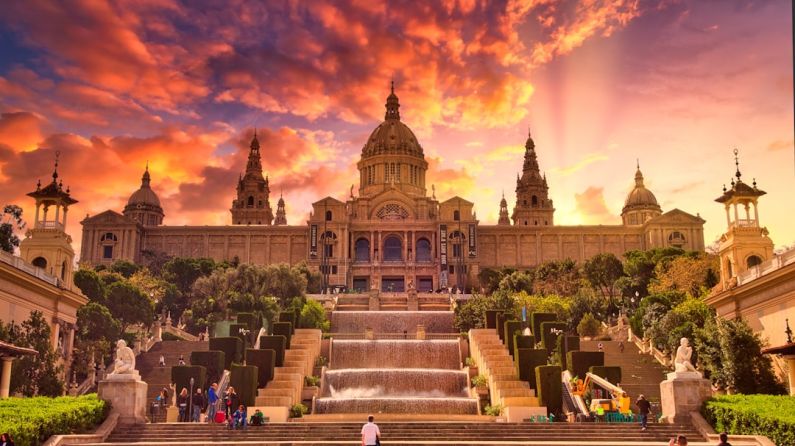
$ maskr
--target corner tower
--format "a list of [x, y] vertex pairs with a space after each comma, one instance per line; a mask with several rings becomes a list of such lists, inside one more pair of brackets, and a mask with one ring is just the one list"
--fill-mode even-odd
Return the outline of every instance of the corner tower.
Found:
[[738, 149], [734, 149], [736, 170], [735, 177], [731, 181], [731, 188], [727, 190], [724, 185], [722, 195], [714, 201], [723, 204], [726, 212], [727, 230], [719, 239], [719, 255], [721, 263], [721, 283], [724, 289], [730, 288], [734, 278], [750, 268], [770, 259], [773, 255], [773, 242], [768, 236], [768, 229], [760, 226], [757, 204], [759, 197], [767, 193], [757, 188], [756, 179], [749, 185], [742, 181], [739, 168]]
[[263, 177], [259, 142], [255, 131], [251, 144], [245, 174], [239, 178], [237, 189], [237, 197], [232, 203], [230, 211], [232, 215], [232, 225], [271, 225], [273, 221], [273, 215], [269, 200], [269, 182], [267, 177]]
[[68, 187], [64, 190], [62, 181], [58, 179], [58, 160], [59, 152], [56, 152], [56, 159], [51, 183], [42, 188], [39, 180], [36, 190], [26, 195], [35, 199], [36, 207], [34, 222], [34, 227], [26, 233], [26, 238], [20, 243], [20, 250], [21, 256], [25, 261], [45, 270], [48, 274], [58, 277], [65, 285], [65, 289], [72, 289], [73, 277], [74, 250], [71, 245], [72, 238], [65, 232], [68, 208], [78, 202], [71, 195]]
[[399, 110], [400, 104], [394, 89], [394, 81], [385, 105], [386, 109], [384, 121], [377, 127], [372, 132], [365, 143], [357, 167], [360, 172], [360, 196], [367, 196], [374, 195], [391, 187], [398, 189], [409, 195], [418, 196], [426, 196], [425, 177], [428, 165], [424, 158], [423, 150], [412, 130], [401, 121]]
[[541, 175], [535, 150], [535, 144], [530, 133], [526, 141], [522, 176], [517, 176], [516, 195], [516, 203], [511, 217], [515, 226], [553, 226], [554, 209], [552, 200], [548, 198], [548, 187], [545, 175]]

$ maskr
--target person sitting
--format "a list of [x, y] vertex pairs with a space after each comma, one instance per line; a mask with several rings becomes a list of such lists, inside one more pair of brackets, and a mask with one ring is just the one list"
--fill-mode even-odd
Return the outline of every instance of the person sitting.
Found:
[[722, 432], [719, 436], [720, 444], [719, 442], [717, 446], [731, 446], [731, 445], [728, 441], [728, 436], [727, 432]]
[[252, 426], [260, 426], [265, 424], [265, 419], [264, 414], [259, 410], [261, 409], [256, 409], [254, 414], [250, 417], [249, 424]]
[[247, 428], [247, 416], [245, 407], [243, 404], [239, 404], [237, 411], [236, 409], [229, 420], [229, 428]]
[[14, 446], [15, 444], [12, 439], [11, 435], [8, 433], [3, 433], [0, 437], [0, 446]]

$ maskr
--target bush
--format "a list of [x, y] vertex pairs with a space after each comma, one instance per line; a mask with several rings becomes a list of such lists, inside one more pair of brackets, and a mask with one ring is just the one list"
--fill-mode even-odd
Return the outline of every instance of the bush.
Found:
[[191, 353], [190, 358], [191, 365], [199, 365], [205, 367], [206, 371], [206, 378], [202, 388], [206, 391], [211, 384], [219, 381], [224, 371], [225, 363], [225, 354], [223, 351], [213, 350], [208, 351], [195, 351]]
[[173, 366], [171, 369], [171, 382], [176, 385], [176, 393], [179, 394], [183, 388], [187, 389], [190, 396], [191, 394], [190, 378], [194, 379], [193, 393], [195, 389], [203, 385], [206, 381], [206, 368], [198, 365], [192, 365], [190, 366]]
[[260, 336], [260, 349], [265, 350], [271, 350], [275, 351], [275, 367], [281, 367], [284, 365], [284, 361], [286, 344], [286, 338], [283, 336]]
[[263, 350], [261, 349], [246, 349], [246, 364], [256, 366], [258, 370], [257, 379], [257, 388], [264, 388], [274, 377], [274, 372], [276, 361], [276, 354], [274, 350], [268, 349]]
[[558, 338], [565, 336], [565, 332], [567, 328], [567, 324], [564, 322], [542, 322], [540, 326], [541, 331], [541, 335], [536, 337], [542, 342], [542, 346], [546, 349], [548, 355], [552, 355], [556, 346]]
[[308, 407], [300, 403], [296, 403], [298, 404], [295, 404], [290, 407], [289, 416], [291, 418], [301, 418], [302, 416], [308, 412]]
[[562, 411], [562, 392], [561, 369], [559, 366], [540, 366], [535, 368], [537, 395], [539, 400], [539, 404], [547, 407], [548, 414], [560, 414]]
[[590, 313], [586, 313], [580, 322], [577, 327], [577, 331], [581, 336], [585, 336], [590, 337], [596, 336], [600, 333], [601, 329], [601, 325], [599, 321]]
[[498, 416], [502, 415], [503, 407], [500, 403], [495, 405], [487, 405], [484, 409], [484, 414], [490, 416]]
[[280, 335], [285, 337], [286, 343], [286, 348], [289, 349], [290, 347], [291, 336], [293, 331], [293, 327], [292, 323], [288, 322], [277, 322], [273, 324], [273, 335], [276, 336]]
[[536, 389], [535, 371], [536, 367], [547, 365], [547, 353], [545, 349], [521, 348], [516, 348], [515, 364], [518, 374], [520, 380], [528, 382], [531, 389]]
[[261, 321], [252, 313], [246, 312], [242, 312], [237, 314], [236, 319], [237, 323], [246, 325], [248, 330], [255, 334], [261, 327]]
[[567, 365], [573, 376], [575, 376], [584, 379], [591, 366], [604, 366], [604, 352], [576, 351], [569, 351], [567, 357]]
[[312, 375], [314, 376], [305, 376], [304, 385], [308, 387], [318, 386], [320, 382], [320, 377], [316, 376]]
[[555, 322], [557, 318], [556, 314], [552, 313], [544, 313], [536, 312], [531, 314], [531, 324], [532, 334], [536, 337], [536, 341], [542, 341], [541, 328], [541, 322]]
[[97, 398], [96, 393], [77, 397], [58, 397], [54, 398], [44, 397], [12, 398], [0, 400], [0, 432], [9, 433], [17, 445], [39, 445], [46, 441], [50, 436], [60, 434], [81, 433], [89, 431], [104, 420], [110, 408], [106, 402]]
[[788, 396], [758, 395], [722, 395], [707, 400], [702, 408], [702, 413], [707, 421], [719, 432], [725, 431], [731, 434], [744, 435], [764, 435], [780, 446], [795, 445], [795, 398]]
[[505, 344], [512, 358], [514, 354], [514, 342], [516, 334], [521, 335], [522, 331], [522, 327], [523, 323], [517, 320], [509, 320], [504, 322]]
[[478, 375], [477, 375], [471, 379], [472, 384], [474, 387], [478, 387], [487, 386], [488, 381], [485, 375], [480, 374]]
[[318, 301], [312, 300], [307, 300], [300, 312], [300, 318], [298, 322], [298, 327], [303, 328], [310, 328], [319, 329], [324, 332], [330, 331], [330, 322], [323, 307]]
[[602, 378], [615, 385], [621, 383], [622, 379], [622, 371], [621, 367], [617, 366], [593, 366], [589, 368], [589, 372]]
[[216, 337], [209, 339], [209, 350], [217, 350], [225, 352], [225, 357], [224, 368], [230, 371], [232, 363], [240, 363], [242, 359], [243, 343], [239, 337]]
[[254, 406], [257, 393], [258, 368], [255, 366], [245, 366], [236, 364], [231, 367], [230, 386], [234, 387], [236, 392], [240, 398], [240, 402], [246, 406]]

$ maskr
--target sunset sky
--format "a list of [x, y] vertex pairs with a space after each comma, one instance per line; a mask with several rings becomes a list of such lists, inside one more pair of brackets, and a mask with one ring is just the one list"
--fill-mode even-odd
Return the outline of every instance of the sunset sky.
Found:
[[343, 199], [358, 180], [355, 166], [366, 138], [382, 119], [390, 80], [394, 78], [402, 120], [416, 132], [430, 165], [427, 184], [434, 184], [440, 201], [457, 194], [475, 203], [481, 224], [495, 224], [502, 191], [513, 207], [516, 172], [521, 169], [523, 148], [529, 127], [556, 207], [555, 224], [619, 224], [621, 208], [633, 182], [636, 159], [664, 211], [677, 208], [706, 218], [705, 241], [710, 245], [726, 227], [722, 206], [713, 201], [734, 173], [733, 148], [739, 148], [741, 173], [769, 193], [760, 201], [760, 218], [778, 247], [795, 243], [795, 164], [793, 157], [792, 1], [671, 0], [493, 1], [450, 0], [439, 2], [357, 0], [349, 2], [303, 1], [225, 2], [152, 0], [108, 2], [97, 0], [58, 2], [28, 0], [3, 2], [0, 25], [0, 204], [19, 203], [32, 220], [32, 200], [24, 195], [49, 178], [56, 149], [61, 152], [61, 177], [79, 203], [71, 209], [68, 231], [80, 244], [80, 219], [110, 209], [121, 211], [149, 161], [153, 187], [162, 200], [167, 225], [231, 223], [229, 209], [254, 126], [258, 128], [273, 208], [280, 193], [285, 196], [289, 224], [305, 224], [311, 203], [328, 194]]

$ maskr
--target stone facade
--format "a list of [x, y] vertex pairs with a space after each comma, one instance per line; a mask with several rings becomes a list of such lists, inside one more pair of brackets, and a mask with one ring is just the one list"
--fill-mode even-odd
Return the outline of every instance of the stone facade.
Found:
[[387, 99], [385, 120], [374, 130], [363, 147], [360, 162], [358, 196], [354, 195], [354, 186], [345, 202], [328, 196], [314, 203], [306, 225], [289, 226], [284, 218], [284, 202], [281, 198], [273, 226], [268, 196], [268, 179], [261, 180], [260, 149], [256, 136], [252, 143], [246, 174], [238, 181], [237, 198], [232, 205], [232, 226], [145, 226], [135, 219], [110, 210], [84, 220], [81, 260], [92, 264], [109, 263], [123, 258], [141, 263], [146, 250], [176, 256], [208, 257], [263, 264], [286, 262], [292, 264], [303, 262], [323, 274], [325, 284], [365, 290], [404, 291], [411, 282], [419, 292], [447, 287], [475, 287], [480, 269], [502, 267], [528, 268], [544, 261], [570, 258], [579, 262], [604, 251], [620, 255], [628, 250], [672, 246], [693, 250], [704, 250], [703, 219], [677, 209], [663, 213], [652, 193], [644, 187], [639, 167], [635, 175], [635, 187], [626, 200], [622, 225], [555, 226], [554, 211], [546, 176], [541, 175], [534, 140], [527, 136], [522, 174], [517, 178], [516, 204], [509, 218], [505, 197], [500, 203], [500, 218], [497, 225], [482, 225], [473, 210], [474, 204], [458, 196], [438, 201], [433, 185], [429, 195], [425, 179], [428, 166], [423, 149], [413, 132], [400, 120], [399, 101], [393, 89]]

